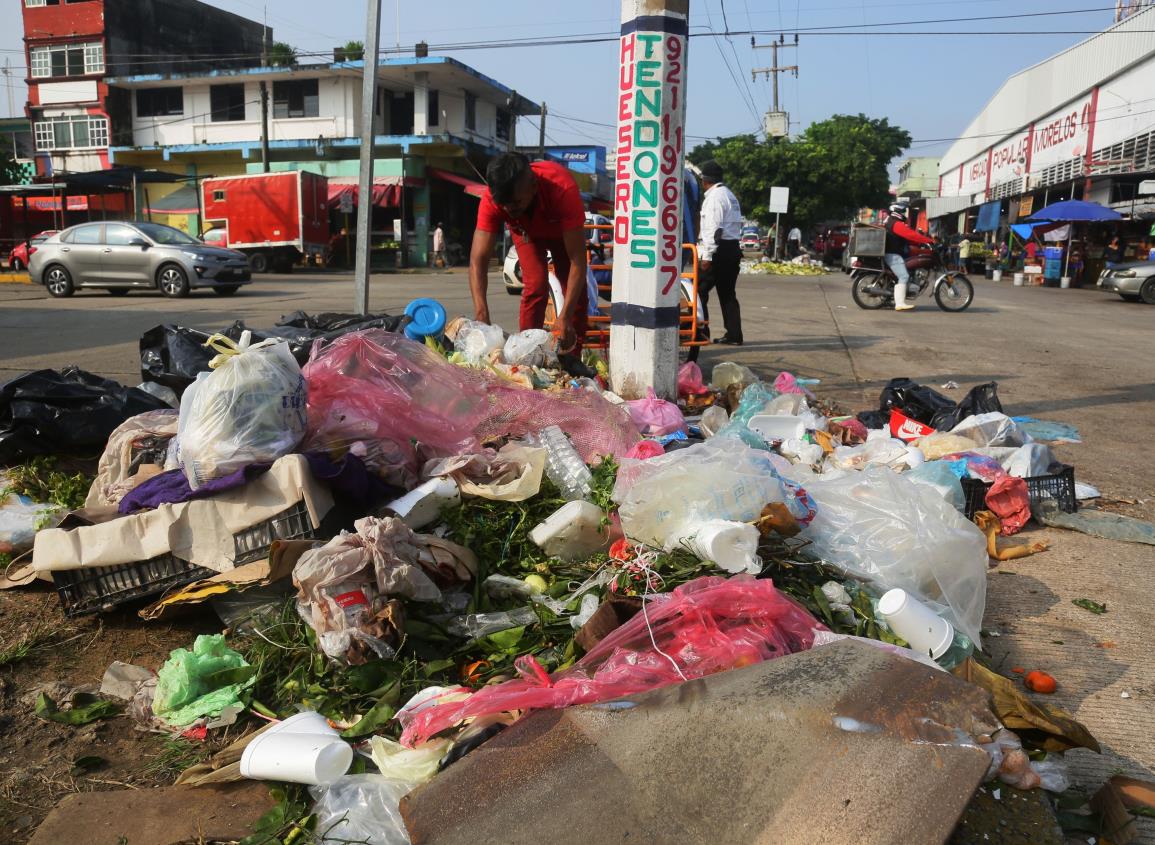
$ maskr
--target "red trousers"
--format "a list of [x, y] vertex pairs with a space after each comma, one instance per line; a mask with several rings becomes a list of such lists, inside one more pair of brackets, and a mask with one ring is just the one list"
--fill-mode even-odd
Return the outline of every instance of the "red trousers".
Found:
[[[571, 266], [569, 256], [562, 241], [526, 241], [516, 235], [514, 239], [522, 272], [523, 289], [520, 306], [519, 329], [523, 331], [543, 327], [546, 310], [550, 295], [547, 250], [552, 258], [556, 275], [565, 294]], [[588, 292], [585, 284], [582, 284], [574, 312], [574, 327], [577, 337], [577, 351], [581, 349], [588, 327]]]

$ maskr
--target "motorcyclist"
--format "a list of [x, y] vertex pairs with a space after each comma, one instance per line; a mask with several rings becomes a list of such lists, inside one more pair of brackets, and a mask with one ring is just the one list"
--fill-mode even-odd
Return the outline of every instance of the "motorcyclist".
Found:
[[906, 255], [909, 250], [908, 244], [930, 245], [934, 243], [933, 239], [917, 231], [907, 224], [908, 206], [902, 202], [890, 205], [884, 226], [886, 231], [884, 260], [897, 279], [894, 289], [895, 311], [913, 310], [914, 305], [906, 302], [909, 279], [909, 273], [906, 266]]

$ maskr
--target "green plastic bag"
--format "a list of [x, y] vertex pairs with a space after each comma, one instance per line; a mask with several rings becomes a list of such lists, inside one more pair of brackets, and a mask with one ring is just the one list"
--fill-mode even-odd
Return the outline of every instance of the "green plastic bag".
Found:
[[240, 704], [240, 693], [254, 682], [255, 668], [249, 665], [240, 654], [226, 646], [223, 634], [198, 636], [191, 651], [180, 647], [172, 651], [169, 658], [159, 671], [153, 710], [158, 717], [175, 726], [188, 725], [200, 717], [218, 715], [224, 708]]

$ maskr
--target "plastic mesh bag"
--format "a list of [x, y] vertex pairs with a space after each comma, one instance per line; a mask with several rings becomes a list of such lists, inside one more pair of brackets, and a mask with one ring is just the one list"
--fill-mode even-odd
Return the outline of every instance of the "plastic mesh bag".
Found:
[[268, 340], [251, 346], [247, 331], [238, 344], [220, 335], [209, 339], [220, 353], [210, 364], [212, 372], [200, 374], [182, 397], [178, 430], [181, 465], [194, 491], [208, 481], [228, 475], [254, 463], [270, 463], [295, 450], [305, 432], [306, 387], [300, 368], [284, 340]]
[[872, 582], [880, 589], [902, 588], [940, 613], [979, 645], [986, 590], [987, 546], [983, 533], [950, 505], [936, 489], [915, 483], [886, 467], [872, 467], [829, 480], [795, 473], [817, 505], [817, 515], [798, 537], [811, 541], [806, 552], [852, 575]]
[[742, 576], [727, 579], [708, 575], [650, 599], [644, 610], [610, 634], [574, 665], [550, 676], [532, 656], [522, 656], [516, 663], [520, 678], [485, 688], [462, 701], [450, 701], [398, 713], [403, 727], [402, 745], [413, 746], [467, 719], [512, 710], [550, 709], [610, 700], [809, 649], [817, 631], [826, 630], [817, 620], [774, 587], [771, 581]]
[[808, 523], [814, 514], [805, 490], [781, 478], [767, 453], [754, 450], [734, 441], [713, 439], [644, 461], [622, 461], [612, 496], [618, 502], [623, 531], [632, 539], [663, 548], [694, 533], [698, 526], [709, 520], [751, 521], [757, 518], [768, 503], [785, 503], [796, 520], [803, 524]]

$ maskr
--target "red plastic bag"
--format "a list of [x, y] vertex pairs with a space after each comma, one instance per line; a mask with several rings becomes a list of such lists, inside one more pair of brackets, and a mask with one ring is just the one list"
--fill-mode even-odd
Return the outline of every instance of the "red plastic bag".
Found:
[[651, 387], [646, 398], [625, 402], [628, 412], [639, 432], [645, 435], [661, 436], [680, 431], [686, 432], [686, 424], [682, 414], [676, 405], [658, 398]]
[[680, 398], [695, 395], [703, 395], [709, 393], [710, 389], [706, 386], [702, 372], [699, 366], [694, 361], [686, 361], [679, 369], [677, 375], [677, 391]]
[[551, 709], [610, 700], [809, 649], [816, 631], [827, 630], [804, 609], [775, 588], [771, 581], [741, 575], [729, 579], [707, 575], [649, 600], [643, 611], [614, 631], [573, 666], [550, 676], [532, 656], [522, 656], [515, 664], [521, 677], [484, 688], [465, 699], [397, 714], [404, 729], [400, 742], [410, 748], [467, 719], [513, 710]]
[[633, 459], [644, 460], [666, 454], [664, 448], [657, 442], [653, 440], [641, 440], [630, 449], [625, 455], [626, 458]]
[[908, 443], [923, 437], [936, 433], [935, 429], [908, 417], [896, 409], [891, 409], [889, 427], [893, 437]]
[[985, 497], [986, 507], [999, 517], [1002, 527], [1000, 535], [1009, 536], [1019, 532], [1031, 517], [1029, 489], [1024, 479], [1008, 475], [1003, 475], [995, 480]]

